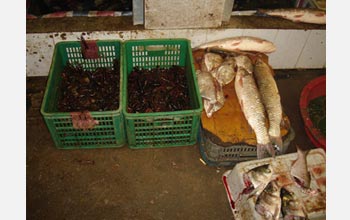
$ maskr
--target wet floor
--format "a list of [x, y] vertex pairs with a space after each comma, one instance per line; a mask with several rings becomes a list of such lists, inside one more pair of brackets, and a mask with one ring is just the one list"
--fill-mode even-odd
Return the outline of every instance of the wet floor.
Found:
[[[200, 162], [200, 153], [197, 145], [171, 148], [130, 150], [127, 146], [113, 149], [65, 150], [56, 149], [49, 132], [40, 113], [40, 108], [47, 77], [28, 77], [27, 82], [27, 108], [26, 131], [27, 151], [26, 170], [27, 180], [26, 185], [27, 195], [27, 219], [131, 219], [154, 220], [191, 219], [195, 220], [232, 219], [232, 215], [221, 178], [222, 174], [233, 167], [209, 167]], [[305, 149], [315, 148], [307, 137], [299, 110], [299, 99], [302, 88], [311, 80], [326, 73], [324, 68], [317, 70], [291, 70], [275, 71], [284, 111], [289, 118], [296, 135], [287, 152], [295, 152], [295, 143]]]

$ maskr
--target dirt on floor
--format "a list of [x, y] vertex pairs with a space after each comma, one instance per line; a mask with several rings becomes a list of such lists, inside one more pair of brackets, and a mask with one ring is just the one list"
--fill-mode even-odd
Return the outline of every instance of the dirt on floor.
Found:
[[[28, 77], [27, 82], [27, 103], [26, 136], [27, 146], [26, 165], [27, 219], [121, 219], [160, 220], [185, 219], [192, 220], [233, 219], [224, 187], [221, 180], [222, 174], [233, 167], [215, 167], [205, 166], [200, 160], [200, 155], [198, 145], [157, 149], [145, 149], [133, 150], [125, 146], [120, 148], [79, 150], [61, 150], [56, 148], [40, 112], [40, 107], [46, 84], [47, 77]], [[275, 71], [285, 113], [289, 116], [291, 124], [297, 134], [286, 153], [295, 152], [295, 144], [299, 145], [304, 149], [315, 148], [306, 136], [298, 106], [300, 93], [305, 84], [316, 77], [325, 74], [326, 70], [303, 70]]]

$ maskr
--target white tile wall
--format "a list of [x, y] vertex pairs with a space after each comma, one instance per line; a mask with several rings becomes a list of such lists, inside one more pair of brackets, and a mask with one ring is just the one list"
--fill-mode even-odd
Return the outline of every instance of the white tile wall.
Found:
[[272, 67], [279, 69], [285, 69], [294, 68], [303, 49], [310, 34], [310, 31], [298, 30], [279, 30], [274, 41], [277, 50], [269, 55], [269, 62]]
[[[293, 30], [271, 29], [181, 29], [177, 30], [154, 30], [120, 31], [106, 31], [92, 32], [85, 35], [85, 39], [116, 39], [121, 40], [138, 39], [161, 38], [186, 38], [191, 40], [191, 46], [196, 47], [203, 43], [225, 38], [237, 36], [253, 36], [262, 38], [272, 42], [276, 45], [277, 50], [269, 55], [269, 62], [274, 69], [314, 68], [324, 68], [326, 65], [326, 30]], [[28, 33], [26, 38], [27, 42], [27, 76], [44, 76], [48, 75], [55, 43], [62, 41], [76, 41], [80, 39], [82, 32], [67, 32], [63, 33], [44, 33], [42, 34]]]
[[296, 68], [321, 68], [326, 67], [326, 31], [324, 30], [311, 30], [305, 46], [302, 51], [296, 64]]

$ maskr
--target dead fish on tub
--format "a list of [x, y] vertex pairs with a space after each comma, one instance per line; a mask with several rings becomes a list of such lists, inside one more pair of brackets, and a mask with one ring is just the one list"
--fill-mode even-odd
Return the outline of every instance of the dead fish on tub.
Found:
[[297, 154], [298, 156], [296, 160], [292, 162], [291, 171], [291, 176], [292, 176], [295, 183], [300, 187], [302, 192], [311, 195], [315, 195], [319, 193], [319, 189], [312, 189], [310, 188], [311, 182], [311, 176], [308, 170], [307, 165], [307, 155], [309, 151], [310, 150], [304, 150], [306, 151], [301, 150], [299, 146], [297, 144], [296, 146], [297, 150]]
[[212, 75], [211, 73], [205, 71], [197, 70], [196, 72], [198, 84], [201, 96], [203, 99], [203, 107], [205, 110], [207, 117], [210, 118], [213, 114], [215, 112], [219, 110], [223, 107], [225, 99], [222, 87]]
[[247, 36], [239, 36], [235, 37], [227, 38], [210, 42], [201, 45], [194, 49], [196, 49], [215, 48], [220, 49], [227, 51], [251, 51], [265, 53], [270, 53], [275, 51], [276, 49], [275, 45], [271, 42], [257, 37]]
[[322, 10], [315, 9], [301, 8], [288, 8], [286, 9], [258, 9], [256, 15], [264, 15], [280, 17], [286, 19], [290, 20], [294, 22], [312, 23], [315, 24], [326, 24], [326, 12]]
[[281, 131], [280, 127], [282, 120], [282, 111], [281, 100], [276, 82], [273, 76], [273, 71], [271, 67], [266, 63], [259, 58], [256, 61], [254, 68], [254, 76], [264, 105], [268, 116], [269, 124], [269, 128], [268, 132], [270, 137], [271, 142], [276, 145], [278, 149], [282, 150], [283, 146], [283, 143], [281, 135]]
[[246, 187], [250, 188], [249, 192], [250, 196], [259, 195], [264, 189], [270, 181], [272, 178], [274, 172], [272, 166], [269, 164], [265, 164], [254, 168], [243, 174], [243, 180]]
[[297, 198], [297, 197], [292, 190], [289, 190], [285, 188], [281, 188], [282, 209], [281, 207], [283, 218], [285, 220], [308, 220], [307, 212], [306, 211], [304, 205], [301, 200]]
[[258, 197], [255, 206], [255, 210], [266, 219], [277, 220], [279, 219], [281, 210], [281, 204], [282, 204], [280, 196], [281, 187], [278, 184], [276, 180], [271, 180], [261, 194]]
[[275, 150], [271, 143], [266, 126], [265, 110], [256, 84], [253, 75], [243, 68], [238, 67], [238, 70], [235, 79], [235, 84], [234, 84], [237, 97], [243, 113], [248, 123], [254, 132], [256, 137], [257, 143], [257, 158], [261, 159], [266, 157], [275, 156]]
[[308, 151], [302, 151], [298, 145], [296, 145], [297, 153], [297, 159], [294, 161], [293, 162], [291, 168], [291, 174], [295, 181], [300, 187], [305, 188], [309, 188], [310, 186], [311, 181], [311, 177], [307, 167], [307, 159], [306, 159]]

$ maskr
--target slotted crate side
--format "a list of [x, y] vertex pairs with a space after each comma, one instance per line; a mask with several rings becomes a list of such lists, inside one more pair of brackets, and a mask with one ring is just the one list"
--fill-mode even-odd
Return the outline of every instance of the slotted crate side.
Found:
[[59, 47], [59, 51], [60, 55], [63, 59], [63, 63], [65, 66], [66, 60], [73, 64], [81, 64], [85, 70], [94, 70], [99, 67], [104, 67], [113, 68], [113, 58], [120, 58], [120, 53], [121, 47], [120, 43], [117, 43], [113, 41], [97, 41], [99, 58], [97, 59], [84, 59], [82, 55], [81, 50], [80, 42], [60, 42], [65, 43], [65, 47]]
[[193, 114], [188, 114], [188, 115], [169, 117], [164, 116], [156, 117], [145, 119], [145, 117], [134, 118], [125, 120], [127, 124], [127, 129], [128, 143], [130, 148], [162, 147], [181, 146], [188, 145], [192, 145], [196, 143], [196, 137], [198, 129], [199, 124], [200, 116], [193, 116]]
[[178, 41], [180, 40], [166, 40], [143, 40], [125, 41], [125, 51], [127, 58], [126, 66], [128, 75], [132, 71], [133, 67], [139, 67], [147, 69], [151, 69], [158, 66], [167, 68], [173, 65], [186, 66], [186, 58], [189, 49], [186, 40]]
[[[188, 39], [154, 39], [152, 40], [130, 40], [125, 42], [124, 47], [125, 54], [124, 58], [126, 65], [124, 66], [123, 103], [123, 113], [125, 118], [127, 138], [129, 147], [134, 149], [152, 147], [172, 147], [190, 145], [195, 144], [199, 128], [200, 116], [202, 105], [193, 65], [193, 59], [190, 45]], [[127, 91], [127, 80], [128, 76], [134, 67], [138, 67], [148, 69], [156, 68], [158, 66], [164, 68], [168, 68], [174, 65], [185, 67], [186, 77], [188, 85], [190, 97], [190, 102], [192, 110], [187, 110], [170, 112], [152, 113], [127, 113], [128, 102]]]
[[[81, 52], [80, 42], [61, 42], [56, 44], [45, 93], [41, 109], [41, 112], [55, 144], [57, 148], [64, 149], [91, 148], [98, 148], [119, 147], [123, 146], [126, 142], [124, 127], [124, 119], [121, 112], [122, 98], [122, 85], [123, 81], [122, 68], [123, 64], [122, 53], [122, 46], [120, 41], [97, 41], [100, 59], [83, 59]], [[93, 118], [100, 123], [93, 128], [85, 131], [73, 128], [71, 117], [69, 113], [58, 112], [57, 107], [58, 96], [61, 79], [60, 75], [67, 61], [73, 64], [81, 64], [85, 70], [94, 70], [99, 67], [113, 67], [113, 59], [118, 58], [120, 63], [120, 82], [119, 109], [112, 111], [94, 112], [90, 112]]]
[[107, 114], [98, 116], [98, 115], [93, 116], [95, 120], [99, 120], [99, 124], [92, 129], [86, 131], [74, 129], [71, 118], [69, 115], [54, 116], [50, 118], [45, 118], [46, 123], [51, 133], [56, 146], [63, 149], [88, 148], [103, 148], [110, 147], [121, 146], [125, 144], [125, 136], [122, 115], [110, 113], [111, 114]]
[[[202, 158], [208, 166], [233, 166], [240, 162], [252, 160], [257, 159], [256, 152], [256, 147], [244, 143], [240, 144], [234, 144], [230, 146], [226, 146], [226, 147], [216, 144], [211, 141], [209, 137], [204, 134], [204, 130], [202, 126], [200, 126], [199, 132], [197, 137], [198, 139], [199, 150]], [[287, 135], [284, 137], [283, 142], [284, 148], [277, 154], [284, 154], [287, 150], [291, 141], [295, 138], [295, 133], [293, 128], [291, 127]]]

